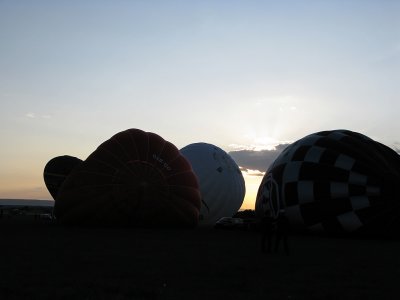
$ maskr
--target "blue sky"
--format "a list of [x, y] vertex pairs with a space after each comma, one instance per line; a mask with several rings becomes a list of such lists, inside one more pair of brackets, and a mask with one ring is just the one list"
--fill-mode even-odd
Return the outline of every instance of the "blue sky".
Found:
[[[0, 134], [3, 142], [0, 151], [0, 197], [50, 198], [42, 179], [43, 166], [54, 156], [67, 154], [85, 158], [102, 142], [121, 130], [135, 128], [156, 132], [180, 148], [188, 144], [201, 141], [215, 144], [227, 151], [246, 149], [271, 151], [275, 145], [294, 141], [316, 131], [343, 128], [360, 132], [391, 147], [400, 147], [398, 113], [400, 109], [399, 93], [400, 63], [400, 1], [112, 1], [0, 1]], [[249, 193], [246, 200], [250, 207], [259, 178], [245, 176]]]

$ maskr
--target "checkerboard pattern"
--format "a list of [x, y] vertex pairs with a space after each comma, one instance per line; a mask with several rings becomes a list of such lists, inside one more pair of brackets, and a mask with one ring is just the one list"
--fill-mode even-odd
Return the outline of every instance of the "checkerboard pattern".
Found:
[[[345, 130], [336, 130], [314, 133], [288, 146], [269, 168], [260, 186], [256, 203], [256, 210], [263, 211], [270, 209], [271, 203], [269, 187], [271, 178], [277, 183], [280, 200], [291, 223], [296, 226], [312, 231], [343, 232], [355, 232], [370, 223], [388, 222], [388, 218], [396, 224], [400, 224], [399, 201], [394, 192], [387, 188], [386, 178], [393, 178], [400, 183], [399, 170], [399, 155], [389, 148], [361, 134]], [[392, 210], [391, 204], [399, 210]]]

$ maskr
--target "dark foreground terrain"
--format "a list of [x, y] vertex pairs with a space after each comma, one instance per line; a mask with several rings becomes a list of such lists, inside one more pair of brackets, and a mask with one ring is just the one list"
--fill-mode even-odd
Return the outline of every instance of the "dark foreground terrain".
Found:
[[296, 235], [290, 238], [291, 256], [286, 256], [283, 252], [270, 254], [260, 253], [260, 234], [256, 232], [220, 230], [201, 228], [190, 230], [166, 229], [68, 228], [46, 224], [0, 224], [0, 299], [291, 299], [400, 299], [400, 240], [329, 238]]

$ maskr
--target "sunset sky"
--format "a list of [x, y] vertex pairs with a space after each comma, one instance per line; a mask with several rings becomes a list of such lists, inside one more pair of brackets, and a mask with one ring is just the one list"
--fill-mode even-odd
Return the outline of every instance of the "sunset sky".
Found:
[[180, 148], [195, 142], [213, 143], [228, 152], [246, 150], [237, 162], [250, 171], [245, 174], [247, 193], [243, 208], [254, 208], [255, 195], [263, 173], [278, 152], [287, 144], [316, 131], [342, 128], [360, 132], [395, 149], [400, 149], [400, 83], [400, 1], [380, 0], [336, 1], [46, 1], [0, 1], [0, 198], [52, 199], [45, 187], [42, 176], [44, 165], [53, 157], [66, 154], [85, 159], [99, 144], [118, 132], [132, 127], [157, 133]]

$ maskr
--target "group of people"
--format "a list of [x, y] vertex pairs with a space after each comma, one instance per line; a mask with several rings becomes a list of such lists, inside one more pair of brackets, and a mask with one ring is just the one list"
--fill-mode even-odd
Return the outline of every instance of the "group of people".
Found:
[[289, 255], [288, 235], [289, 233], [289, 221], [285, 213], [284, 209], [280, 209], [278, 214], [273, 216], [270, 211], [266, 211], [262, 220], [263, 229], [262, 238], [262, 243], [261, 247], [263, 252], [270, 252], [274, 249], [274, 252], [278, 252], [280, 244], [282, 241], [286, 255]]

